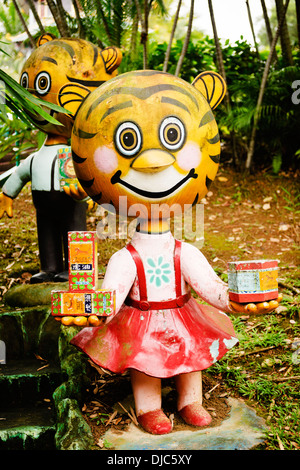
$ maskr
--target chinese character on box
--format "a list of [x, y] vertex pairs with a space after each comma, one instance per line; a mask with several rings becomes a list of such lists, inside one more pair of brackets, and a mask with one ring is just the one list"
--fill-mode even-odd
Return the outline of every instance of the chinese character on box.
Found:
[[69, 289], [72, 291], [94, 291], [98, 286], [97, 236], [95, 232], [69, 232], [68, 235], [69, 257]]
[[61, 291], [52, 291], [51, 295], [52, 305], [52, 313], [54, 316], [79, 315], [88, 316], [90, 315], [107, 316], [111, 315], [114, 311], [115, 307], [115, 299], [114, 292], [110, 290], [103, 290], [99, 290], [94, 292], [85, 293]]
[[69, 262], [69, 291], [51, 291], [52, 316], [88, 316], [92, 315], [103, 316], [108, 316], [113, 314], [115, 310], [115, 291], [112, 290], [98, 289], [98, 252], [96, 232], [88, 231], [76, 232], [68, 232]]
[[228, 263], [228, 276], [229, 296], [231, 300], [242, 303], [255, 302], [263, 302], [269, 300], [276, 299], [278, 296], [278, 264], [277, 260], [259, 260], [255, 261], [241, 261]]

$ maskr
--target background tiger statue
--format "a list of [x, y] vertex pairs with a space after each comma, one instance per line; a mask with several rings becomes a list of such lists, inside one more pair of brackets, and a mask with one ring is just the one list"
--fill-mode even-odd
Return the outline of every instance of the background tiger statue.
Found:
[[[85, 190], [97, 203], [112, 203], [118, 212], [121, 208], [120, 197], [127, 202], [128, 214], [133, 206], [138, 217], [138, 225], [130, 243], [113, 255], [108, 264], [102, 288], [116, 290], [116, 314], [105, 321], [104, 325], [84, 328], [71, 340], [72, 344], [85, 353], [98, 365], [115, 373], [130, 372], [138, 422], [148, 432], [155, 434], [170, 433], [173, 424], [162, 410], [161, 391], [161, 379], [174, 377], [178, 395], [178, 412], [185, 422], [194, 426], [208, 426], [212, 418], [202, 405], [201, 371], [211, 366], [238, 342], [231, 320], [226, 314], [235, 310], [229, 299], [227, 284], [220, 279], [199, 250], [191, 244], [174, 239], [169, 226], [170, 209], [183, 208], [194, 205], [203, 198], [216, 175], [220, 159], [220, 138], [213, 110], [222, 100], [226, 92], [226, 83], [217, 73], [203, 72], [191, 84], [165, 73], [146, 70], [126, 73], [110, 80], [88, 96], [78, 111], [72, 132], [72, 148], [74, 165], [78, 179]], [[207, 304], [199, 304], [191, 293], [191, 287]], [[153, 207], [159, 203], [161, 211], [153, 212]], [[240, 306], [241, 310], [248, 311], [249, 306]], [[279, 303], [275, 301], [269, 308], [275, 308]]]
[[[59, 173], [57, 159], [57, 151], [67, 145], [78, 108], [90, 92], [98, 88], [101, 84], [117, 75], [117, 69], [123, 56], [118, 48], [111, 47], [101, 50], [90, 42], [81, 39], [69, 38], [57, 39], [48, 33], [39, 38], [37, 47], [26, 61], [21, 72], [20, 84], [32, 93], [45, 101], [59, 105], [69, 111], [69, 114], [58, 113], [51, 110], [50, 114], [62, 125], [56, 125], [35, 116], [30, 117], [38, 128], [47, 134], [46, 140], [41, 148], [26, 159], [15, 170], [3, 186], [3, 192], [0, 196], [0, 218], [6, 212], [9, 217], [13, 216], [12, 206], [13, 200], [27, 182], [31, 180], [33, 202], [36, 208], [38, 237], [41, 271], [31, 277], [31, 283], [54, 281], [66, 281], [68, 277], [68, 256], [67, 233], [74, 230], [86, 230], [86, 203], [77, 201], [65, 192], [60, 191]], [[79, 188], [80, 198], [86, 193]]]

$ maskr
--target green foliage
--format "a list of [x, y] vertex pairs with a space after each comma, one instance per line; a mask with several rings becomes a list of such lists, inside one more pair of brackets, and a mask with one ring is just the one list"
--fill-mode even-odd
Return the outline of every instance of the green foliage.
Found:
[[[253, 163], [254, 167], [270, 168], [276, 176], [282, 170], [291, 168], [295, 169], [299, 166], [300, 140], [299, 128], [300, 116], [300, 106], [290, 101], [293, 92], [292, 83], [299, 79], [300, 49], [294, 46], [292, 51], [294, 63], [294, 67], [285, 67], [279, 42], [276, 49], [278, 61], [271, 66], [261, 109], [258, 116], [258, 126]], [[262, 77], [268, 54], [267, 50], [260, 52], [259, 57], [251, 45], [242, 36], [233, 44], [228, 40], [222, 44], [222, 52], [230, 101], [230, 109], [222, 103], [215, 111], [216, 117], [223, 139], [229, 140], [234, 133], [238, 157], [242, 168], [246, 159]], [[137, 16], [136, 3], [119, 0], [79, 0], [84, 15], [81, 15], [82, 37], [102, 47], [113, 45], [120, 47], [123, 53], [123, 60], [119, 69], [119, 73], [143, 68], [143, 51], [140, 31], [135, 31], [134, 26]], [[182, 65], [180, 77], [191, 83], [198, 74], [205, 70], [217, 70], [216, 51], [214, 39], [207, 36], [199, 39], [199, 34], [193, 34]], [[148, 37], [148, 64], [151, 69], [162, 70], [168, 42], [159, 42], [159, 29], [154, 28]], [[25, 111], [27, 104], [29, 112], [35, 105], [32, 99], [24, 102], [19, 90], [13, 97], [6, 95], [7, 106], [21, 119], [28, 124], [29, 118]], [[18, 30], [18, 19], [11, 0], [7, 0], [7, 6], [0, 7], [0, 19], [6, 31], [13, 33]], [[173, 41], [167, 71], [174, 75], [183, 45], [184, 38]], [[163, 18], [170, 2], [160, 0], [152, 1], [148, 0], [152, 17]], [[72, 36], [78, 36], [79, 28], [77, 20], [66, 13], [66, 17]], [[143, 14], [144, 1], [138, 0]], [[276, 23], [275, 7], [271, 20]], [[288, 22], [290, 27], [291, 8], [289, 8]], [[40, 115], [49, 116], [45, 111], [40, 111]], [[0, 74], [0, 80], [5, 80]]]
[[[216, 70], [215, 61], [215, 48], [213, 39], [212, 39], [207, 36], [202, 40], [197, 42], [190, 42], [183, 62], [180, 77], [189, 82], [192, 82], [195, 77], [202, 71], [207, 70]], [[167, 43], [158, 44], [153, 41], [150, 43], [149, 54], [149, 68], [157, 70], [162, 70], [167, 47]], [[174, 74], [182, 49], [183, 44], [183, 40], [176, 40], [171, 49], [170, 59], [168, 65], [168, 72]]]
[[[14, 5], [12, 1], [11, 1], [6, 4], [0, 4], [0, 22], [7, 33], [14, 35], [20, 32], [23, 32], [23, 26], [18, 15]], [[23, 13], [25, 21], [29, 16]]]
[[35, 146], [34, 138], [32, 140], [32, 128], [25, 123], [21, 120], [17, 118], [13, 115], [6, 115], [0, 114], [0, 140], [1, 144], [0, 151], [0, 159], [6, 155], [12, 150], [15, 152], [15, 155], [19, 154], [23, 151]]
[[4, 118], [7, 118], [6, 108], [8, 108], [19, 118], [29, 126], [32, 122], [31, 115], [41, 116], [48, 121], [57, 125], [61, 125], [59, 122], [43, 109], [43, 106], [53, 110], [64, 113], [68, 113], [68, 111], [59, 106], [39, 99], [26, 90], [7, 74], [2, 70], [0, 68], [0, 111]]

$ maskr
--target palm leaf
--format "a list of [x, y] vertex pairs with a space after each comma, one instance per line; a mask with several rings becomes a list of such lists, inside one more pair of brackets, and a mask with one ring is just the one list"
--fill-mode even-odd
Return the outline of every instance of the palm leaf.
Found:
[[29, 122], [34, 124], [30, 116], [30, 113], [34, 115], [43, 117], [46, 120], [56, 125], [63, 125], [44, 110], [45, 107], [61, 113], [70, 113], [67, 110], [55, 104], [49, 103], [36, 97], [25, 89], [17, 82], [2, 70], [0, 68], [0, 79], [5, 85], [4, 91], [2, 90], [4, 101], [2, 101], [1, 111], [3, 112], [3, 102], [12, 111], [18, 115], [18, 117], [28, 123]]

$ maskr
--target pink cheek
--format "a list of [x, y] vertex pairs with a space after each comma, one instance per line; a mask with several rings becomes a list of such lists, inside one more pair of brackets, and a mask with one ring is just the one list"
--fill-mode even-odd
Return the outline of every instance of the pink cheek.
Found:
[[177, 162], [180, 168], [184, 170], [188, 171], [199, 166], [201, 159], [201, 152], [199, 146], [195, 143], [188, 143], [178, 152], [177, 157]]
[[108, 174], [114, 172], [118, 167], [118, 159], [116, 153], [111, 149], [107, 147], [103, 146], [104, 147], [99, 147], [95, 150], [94, 155], [94, 161], [97, 168], [103, 173]]

